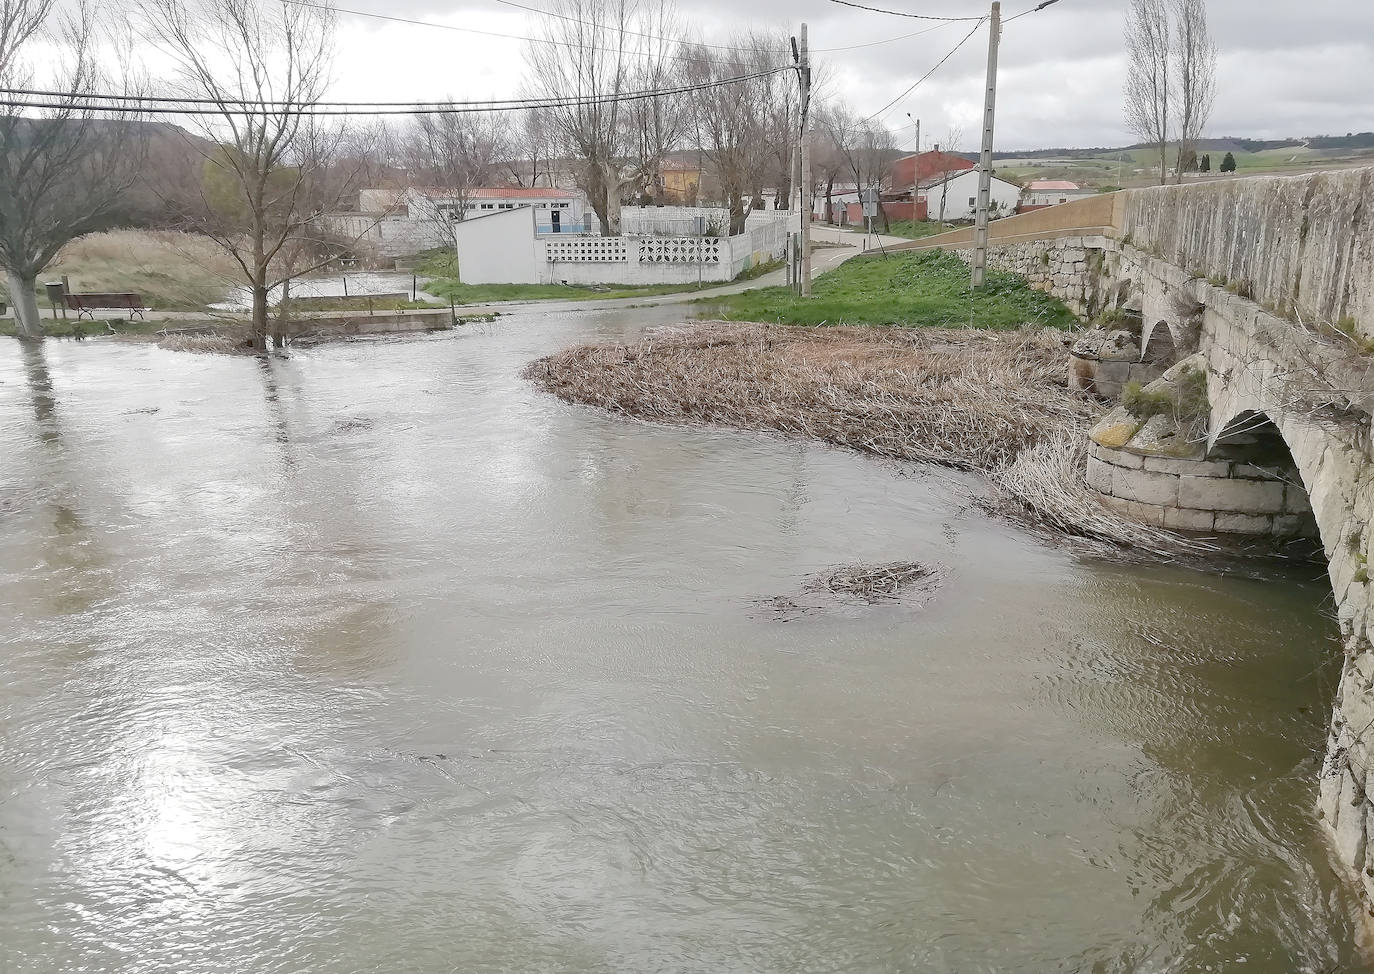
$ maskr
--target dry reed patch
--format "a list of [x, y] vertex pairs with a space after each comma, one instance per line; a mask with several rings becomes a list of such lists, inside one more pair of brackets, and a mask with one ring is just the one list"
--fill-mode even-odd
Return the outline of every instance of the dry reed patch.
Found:
[[876, 565], [846, 565], [835, 568], [814, 577], [807, 587], [833, 595], [874, 603], [895, 600], [912, 586], [924, 581], [930, 584], [934, 578], [933, 570], [916, 562], [896, 562]]
[[578, 345], [530, 364], [525, 377], [561, 398], [649, 420], [688, 425], [706, 424], [811, 437], [894, 460], [937, 464], [987, 474], [995, 487], [989, 506], [1025, 521], [1114, 546], [1138, 547], [1159, 555], [1206, 552], [1210, 545], [1124, 519], [1098, 503], [1085, 481], [1086, 433], [1099, 410], [1067, 387], [1062, 331], [1029, 328], [1011, 332], [875, 328], [833, 328], [713, 323], [657, 331], [632, 344]]

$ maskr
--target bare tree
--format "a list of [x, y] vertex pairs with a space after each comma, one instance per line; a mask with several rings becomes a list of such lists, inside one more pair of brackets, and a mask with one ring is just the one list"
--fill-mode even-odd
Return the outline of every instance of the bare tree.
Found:
[[[129, 111], [95, 112], [84, 107], [85, 95], [98, 91], [136, 94], [131, 78], [110, 78], [99, 68], [94, 52], [96, 36], [119, 38], [122, 33], [83, 4], [55, 24], [54, 0], [0, 0], [0, 88], [37, 88], [58, 92], [41, 100], [49, 106], [41, 109], [0, 109], [0, 256], [21, 339], [41, 338], [42, 325], [35, 296], [36, 279], [69, 240], [108, 225], [124, 203], [124, 196], [136, 178], [146, 147], [146, 130]], [[25, 49], [35, 41], [59, 53], [60, 61], [54, 72], [40, 73]]]
[[815, 113], [815, 121], [812, 138], [812, 167], [825, 202], [824, 210], [828, 223], [834, 220], [833, 205], [834, 187], [849, 169], [841, 145], [849, 136], [849, 130], [854, 120], [842, 103], [819, 105]]
[[[709, 165], [730, 216], [729, 235], [743, 233], [747, 215], [746, 200], [757, 192], [766, 155], [757, 107], [763, 96], [761, 78], [747, 82], [701, 89], [692, 93], [695, 138]], [[686, 48], [692, 56], [687, 73], [694, 83], [703, 84], [726, 78], [746, 76], [754, 71], [757, 63], [751, 53], [742, 50], [711, 56], [709, 49], [698, 45]]]
[[493, 180], [499, 161], [512, 151], [506, 136], [512, 122], [504, 113], [450, 113], [418, 116], [409, 130], [407, 156], [412, 177], [424, 181], [434, 197], [455, 202], [436, 205], [428, 214], [436, 223], [441, 236], [452, 237], [452, 223], [465, 219], [467, 203], [474, 190]]
[[1158, 147], [1160, 184], [1166, 183], [1168, 170], [1167, 151], [1170, 127], [1171, 63], [1171, 33], [1166, 0], [1130, 0], [1125, 27], [1125, 38], [1128, 66], [1125, 88], [1125, 113], [1128, 126], [1143, 142]]
[[1182, 182], [1186, 159], [1196, 160], [1196, 145], [1211, 114], [1215, 92], [1217, 52], [1208, 27], [1206, 0], [1171, 0], [1174, 19], [1174, 74], [1177, 80], [1178, 148], [1177, 181]]
[[547, 110], [561, 142], [580, 159], [579, 184], [586, 194], [604, 235], [619, 234], [622, 179], [621, 168], [625, 153], [625, 102], [592, 96], [614, 96], [630, 89], [638, 0], [553, 0], [547, 17], [540, 22], [542, 44], [531, 44], [526, 52], [534, 94], [554, 98], [578, 98], [575, 105]]
[[[554, 134], [548, 110], [534, 109], [522, 112], [518, 125], [512, 125], [509, 130], [506, 166], [509, 177], [516, 186], [539, 186], [541, 175], [546, 185], [552, 187], [554, 183], [553, 174]], [[541, 160], [545, 166], [541, 171]]]
[[[190, 227], [214, 240], [240, 267], [250, 295], [252, 340], [257, 349], [265, 352], [269, 335], [268, 294], [297, 275], [324, 264], [330, 253], [310, 262], [300, 257], [308, 240], [325, 244], [311, 221], [346, 189], [328, 185], [329, 162], [342, 142], [342, 129], [322, 126], [309, 110], [323, 97], [329, 80], [334, 19], [328, 8], [259, 4], [252, 0], [140, 0], [151, 37], [176, 62], [181, 92], [209, 101], [213, 114], [195, 118], [211, 147], [205, 150], [200, 200], [188, 212]], [[285, 342], [281, 325], [272, 328], [278, 346]]]
[[[941, 166], [940, 177], [942, 181], [938, 220], [941, 226], [944, 224], [948, 197], [948, 190], [951, 173], [943, 163], [944, 156], [940, 155], [942, 146], [936, 145], [937, 161]], [[943, 145], [943, 155], [950, 155], [958, 153], [961, 149], [963, 138], [963, 130], [961, 126], [952, 123], [946, 135]]]
[[[627, 180], [643, 202], [650, 202], [659, 197], [660, 170], [665, 157], [679, 146], [691, 123], [689, 104], [681, 95], [640, 99], [627, 103], [624, 115], [626, 131], [624, 140], [630, 164]], [[645, 5], [636, 23], [638, 32], [649, 36], [637, 38], [633, 50], [634, 62], [629, 72], [629, 88], [640, 91], [657, 90], [679, 86], [684, 77], [683, 62], [678, 56], [683, 30], [675, 9], [669, 0]]]

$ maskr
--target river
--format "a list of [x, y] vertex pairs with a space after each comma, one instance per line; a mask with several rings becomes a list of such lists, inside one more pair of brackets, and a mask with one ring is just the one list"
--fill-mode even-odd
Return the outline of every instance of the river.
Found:
[[[557, 402], [517, 377], [522, 364], [575, 340], [621, 337], [682, 312], [668, 308], [507, 317], [454, 334], [322, 346], [268, 363], [99, 341], [0, 350], [0, 971], [313, 972], [1362, 971], [1352, 898], [1333, 877], [1312, 811], [1324, 723], [1339, 668], [1339, 641], [1321, 568], [1256, 579], [1086, 560], [982, 513], [968, 502], [976, 483], [942, 471], [897, 468], [840, 450], [767, 436], [656, 427]], [[942, 586], [922, 600], [870, 608], [805, 592], [807, 576], [843, 563], [915, 560], [940, 568]]]

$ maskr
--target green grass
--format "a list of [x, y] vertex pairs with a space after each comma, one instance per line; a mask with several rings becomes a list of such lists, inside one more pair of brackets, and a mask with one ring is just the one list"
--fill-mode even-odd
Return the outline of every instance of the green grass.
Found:
[[1078, 321], [1062, 303], [1045, 293], [1031, 289], [1021, 276], [989, 270], [985, 289], [971, 291], [968, 266], [954, 254], [933, 250], [854, 258], [816, 279], [811, 299], [798, 298], [786, 287], [773, 287], [720, 298], [704, 298], [716, 307], [706, 315], [731, 320], [810, 325], [891, 325], [920, 327], [965, 326], [993, 329], [1011, 329], [1026, 323], [1068, 328]]
[[[455, 305], [474, 304], [503, 301], [531, 301], [554, 300], [574, 301], [620, 299], [680, 293], [697, 290], [698, 283], [643, 285], [482, 284], [478, 285], [462, 284], [458, 277], [456, 255], [450, 250], [428, 251], [415, 269], [418, 275], [429, 278], [422, 289], [446, 302], [451, 299]], [[782, 261], [754, 266], [744, 271], [733, 280], [738, 281], [751, 280], [783, 266]], [[701, 283], [702, 288], [719, 286], [719, 281]]]
[[955, 228], [949, 225], [943, 225], [937, 221], [904, 221], [892, 221], [887, 234], [912, 239], [918, 239], [937, 234]]

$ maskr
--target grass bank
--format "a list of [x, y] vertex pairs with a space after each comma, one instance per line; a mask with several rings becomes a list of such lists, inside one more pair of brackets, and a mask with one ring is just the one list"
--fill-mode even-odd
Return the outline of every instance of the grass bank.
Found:
[[752, 324], [712, 323], [684, 329], [660, 331], [632, 344], [577, 346], [531, 364], [525, 377], [561, 398], [648, 420], [687, 425], [711, 425], [804, 436], [886, 458], [943, 465], [988, 475], [994, 491], [988, 504], [1003, 513], [1104, 545], [1144, 549], [1166, 557], [1205, 548], [1180, 536], [1123, 519], [1098, 503], [1085, 482], [1087, 432], [1099, 409], [1066, 387], [1064, 350], [1054, 329], [1026, 328], [1011, 332], [884, 328], [794, 328]]
[[37, 288], [41, 305], [48, 306], [41, 284], [68, 276], [74, 292], [138, 292], [145, 307], [157, 310], [201, 310], [211, 303], [221, 301], [228, 289], [237, 282], [241, 273], [231, 259], [207, 238], [174, 231], [116, 230], [83, 236], [65, 246], [54, 263], [40, 275]]
[[868, 325], [918, 327], [975, 327], [987, 329], [1013, 329], [1026, 324], [1064, 328], [1074, 327], [1078, 320], [1060, 301], [1029, 286], [1023, 277], [989, 270], [985, 287], [975, 292], [970, 286], [968, 266], [956, 255], [943, 251], [931, 250], [856, 257], [815, 279], [812, 298], [802, 300], [785, 287], [772, 287], [714, 299], [711, 316], [730, 320], [806, 325]]
[[[71, 318], [43, 319], [43, 329], [46, 337], [57, 338], [95, 337], [115, 334], [122, 335], [142, 335], [151, 334], [167, 326], [165, 321], [136, 319], [131, 321], [127, 318], [91, 319], [76, 320], [73, 312]], [[0, 336], [13, 337], [17, 336], [17, 326], [13, 318], [0, 318]]]
[[[648, 285], [468, 284], [460, 281], [455, 254], [450, 251], [435, 251], [425, 254], [414, 270], [419, 276], [429, 278], [423, 289], [428, 293], [458, 305], [477, 304], [502, 301], [582, 301], [632, 298], [681, 293], [718, 286], [720, 282]], [[749, 268], [736, 276], [735, 281], [750, 280], [784, 265], [779, 261]]]

